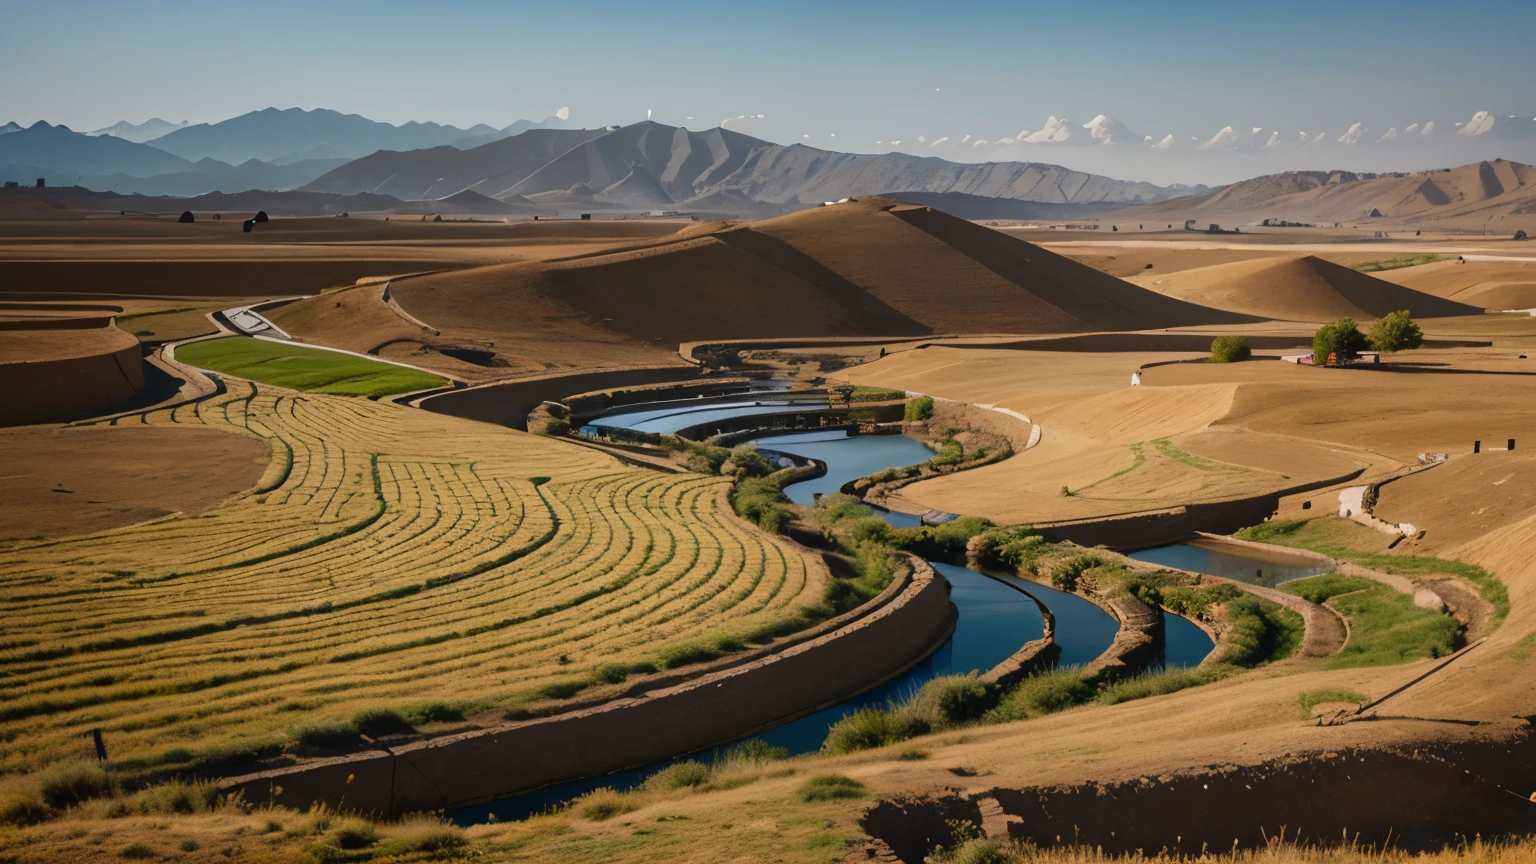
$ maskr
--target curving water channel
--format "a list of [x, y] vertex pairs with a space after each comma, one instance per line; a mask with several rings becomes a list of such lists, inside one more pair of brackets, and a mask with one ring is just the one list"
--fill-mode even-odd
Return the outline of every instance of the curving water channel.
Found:
[[1281, 583], [1331, 572], [1331, 567], [1300, 556], [1289, 556], [1279, 552], [1238, 554], [1230, 547], [1218, 544], [1207, 544], [1199, 539], [1187, 542], [1142, 550], [1127, 555], [1133, 559], [1194, 572], [1203, 573], [1272, 588]]
[[[1118, 632], [1118, 623], [1102, 609], [1083, 598], [1010, 575], [982, 573], [946, 562], [928, 562], [949, 581], [958, 616], [954, 634], [941, 647], [894, 680], [836, 705], [783, 724], [757, 736], [796, 755], [818, 751], [832, 725], [860, 709], [903, 701], [937, 676], [987, 670], [1011, 656], [1022, 644], [1043, 637], [1043, 621], [1033, 597], [1043, 602], [1056, 618], [1055, 640], [1060, 648], [1059, 665], [1081, 665], [1092, 661], [1107, 649]], [[828, 468], [825, 476], [793, 484], [784, 490], [794, 503], [811, 504], [817, 493], [837, 492], [845, 482], [885, 469], [920, 464], [932, 457], [932, 451], [916, 440], [896, 435], [849, 436], [844, 432], [813, 432], [763, 437], [751, 442], [763, 448], [822, 461]], [[673, 762], [661, 762], [596, 778], [558, 784], [541, 790], [451, 811], [450, 816], [460, 824], [524, 818], [601, 787], [630, 789]], [[743, 413], [768, 413], [756, 399], [730, 405], [691, 406], [673, 403], [629, 407], [594, 420], [590, 425], [661, 432], [695, 425], [703, 411], [734, 410]], [[1187, 620], [1168, 614], [1166, 655], [1158, 665], [1194, 666], [1214, 647], [1208, 635]], [[918, 525], [918, 516], [880, 512], [896, 526]], [[707, 763], [733, 745], [724, 745], [685, 757]]]

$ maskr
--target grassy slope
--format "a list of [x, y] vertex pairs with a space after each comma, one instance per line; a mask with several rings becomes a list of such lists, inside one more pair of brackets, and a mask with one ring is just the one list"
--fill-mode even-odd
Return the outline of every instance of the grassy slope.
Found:
[[178, 349], [176, 358], [192, 365], [273, 385], [304, 391], [372, 398], [427, 389], [444, 385], [445, 379], [431, 374], [349, 355], [243, 337], [230, 337], [192, 344]]
[[1425, 556], [1388, 554], [1364, 551], [1342, 544], [1349, 534], [1337, 528], [1354, 524], [1331, 516], [1307, 520], [1267, 522], [1238, 532], [1235, 536], [1241, 539], [1305, 549], [1386, 573], [1411, 577], [1447, 574], [1461, 577], [1477, 586], [1483, 598], [1493, 606], [1495, 621], [1501, 621], [1509, 612], [1509, 599], [1507, 587], [1495, 577], [1480, 567], [1456, 561]]
[[1350, 624], [1350, 639], [1340, 653], [1321, 662], [1324, 668], [1347, 668], [1388, 665], [1421, 659], [1446, 656], [1454, 650], [1457, 624], [1448, 616], [1414, 606], [1411, 598], [1389, 587], [1365, 579], [1335, 575], [1323, 575], [1286, 583], [1281, 590], [1317, 603], [1327, 602], [1347, 618]]

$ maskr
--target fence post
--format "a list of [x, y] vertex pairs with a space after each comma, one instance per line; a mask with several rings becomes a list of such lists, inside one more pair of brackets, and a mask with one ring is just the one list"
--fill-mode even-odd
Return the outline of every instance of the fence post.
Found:
[[107, 753], [100, 727], [92, 729], [91, 733], [93, 740], [98, 761], [103, 762], [107, 761]]
[[1476, 454], [1480, 453], [1480, 440], [1474, 440], [1474, 446], [1473, 453]]
[[1508, 439], [1508, 444], [1507, 451], [1514, 451], [1516, 442], [1514, 438], [1510, 438], [1512, 439]]

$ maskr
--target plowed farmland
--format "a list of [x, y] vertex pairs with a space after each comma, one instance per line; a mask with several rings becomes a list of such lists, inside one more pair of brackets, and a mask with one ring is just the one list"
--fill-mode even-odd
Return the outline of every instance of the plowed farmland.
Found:
[[0, 542], [0, 741], [0, 772], [26, 771], [79, 755], [92, 727], [102, 728], [113, 765], [130, 770], [172, 768], [280, 752], [323, 752], [360, 746], [358, 733], [406, 735], [479, 725], [614, 689], [627, 677], [679, 665], [682, 646], [731, 645], [821, 599], [824, 577], [793, 548], [738, 521], [723, 502], [726, 478], [654, 473], [624, 466], [601, 454], [527, 435], [384, 404], [232, 382], [230, 391], [203, 401], [107, 422], [205, 427], [263, 440], [274, 455], [260, 483], [196, 518], [170, 518], [88, 535]]

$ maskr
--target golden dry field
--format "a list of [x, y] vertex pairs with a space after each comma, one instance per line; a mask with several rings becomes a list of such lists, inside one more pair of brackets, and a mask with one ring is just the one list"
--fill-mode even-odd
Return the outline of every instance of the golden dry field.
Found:
[[[261, 482], [202, 514], [184, 514], [91, 534], [3, 541], [0, 545], [0, 669], [1, 772], [24, 772], [89, 753], [87, 731], [102, 728], [114, 769], [154, 771], [279, 752], [353, 748], [359, 731], [394, 734], [461, 728], [556, 704], [586, 690], [612, 690], [628, 676], [678, 665], [722, 639], [728, 647], [821, 598], [822, 576], [793, 548], [736, 520], [724, 502], [725, 478], [630, 469], [600, 453], [527, 435], [366, 400], [303, 394], [233, 380], [227, 394], [108, 423], [214, 429], [263, 441], [273, 456]], [[96, 446], [110, 447], [112, 431], [103, 429]]]

